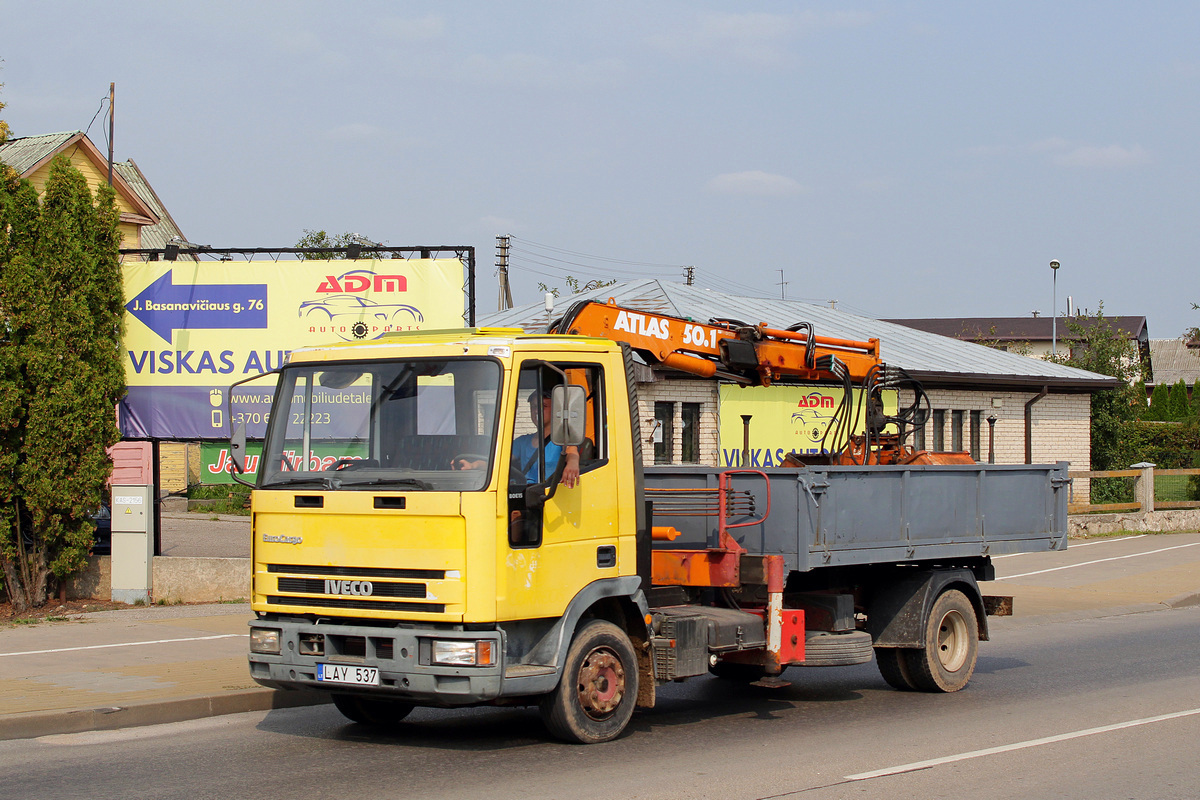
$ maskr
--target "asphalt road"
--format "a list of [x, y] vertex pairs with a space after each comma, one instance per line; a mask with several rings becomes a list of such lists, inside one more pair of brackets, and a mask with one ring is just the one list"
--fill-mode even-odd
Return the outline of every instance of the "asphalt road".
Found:
[[779, 798], [976, 797], [999, 798], [1196, 798], [1200, 787], [1200, 606], [1150, 612], [1010, 625], [996, 641], [983, 643], [977, 673], [967, 690], [949, 696], [897, 692], [886, 687], [873, 665], [788, 671], [791, 687], [773, 692], [705, 677], [663, 688], [657, 708], [637, 714], [626, 735], [613, 743], [587, 747], [549, 741], [534, 709], [417, 710], [395, 735], [379, 736], [345, 720], [330, 706], [244, 714], [186, 723], [0, 743], [0, 797], [9, 798], [282, 798], [404, 797], [437, 798]]

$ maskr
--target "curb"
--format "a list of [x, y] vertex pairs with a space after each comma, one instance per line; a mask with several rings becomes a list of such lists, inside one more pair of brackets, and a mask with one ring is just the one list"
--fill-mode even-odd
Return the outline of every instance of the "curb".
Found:
[[37, 712], [0, 716], [0, 741], [33, 738], [51, 735], [110, 730], [193, 720], [230, 714], [325, 704], [331, 702], [329, 695], [321, 692], [285, 691], [263, 688], [245, 690], [210, 696], [202, 696], [120, 706], [50, 712]]
[[1194, 592], [1192, 593], [1186, 593], [1170, 598], [1162, 603], [1171, 608], [1180, 608], [1200, 605], [1200, 592]]

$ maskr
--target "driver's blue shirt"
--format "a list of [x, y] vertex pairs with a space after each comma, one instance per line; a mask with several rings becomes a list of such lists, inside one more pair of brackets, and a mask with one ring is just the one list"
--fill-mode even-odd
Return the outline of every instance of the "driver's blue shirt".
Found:
[[[512, 465], [517, 469], [523, 472], [527, 483], [531, 484], [539, 482], [539, 467], [537, 454], [539, 445], [537, 437], [532, 433], [523, 435], [514, 439], [511, 452]], [[546, 465], [544, 481], [557, 466], [562, 452], [562, 447], [546, 439], [544, 445]]]

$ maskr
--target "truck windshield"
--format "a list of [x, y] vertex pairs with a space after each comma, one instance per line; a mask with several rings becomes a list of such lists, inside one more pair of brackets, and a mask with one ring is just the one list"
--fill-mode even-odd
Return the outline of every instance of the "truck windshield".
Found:
[[259, 488], [310, 486], [314, 489], [378, 490], [392, 488], [405, 491], [477, 491], [487, 486], [495, 451], [496, 426], [495, 411], [502, 369], [494, 359], [461, 359], [394, 361], [297, 364], [283, 369], [259, 469]]

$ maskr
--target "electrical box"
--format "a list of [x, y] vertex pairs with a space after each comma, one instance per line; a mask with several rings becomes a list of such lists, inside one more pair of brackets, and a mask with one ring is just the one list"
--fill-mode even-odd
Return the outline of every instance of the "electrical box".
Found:
[[140, 602], [149, 603], [152, 585], [153, 541], [153, 485], [113, 485], [111, 501], [112, 533], [111, 558], [111, 600], [133, 604]]

